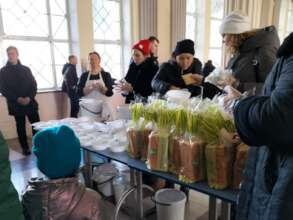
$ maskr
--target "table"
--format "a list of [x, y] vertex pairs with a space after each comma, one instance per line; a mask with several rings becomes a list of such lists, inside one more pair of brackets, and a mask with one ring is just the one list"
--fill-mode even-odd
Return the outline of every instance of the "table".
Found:
[[[191, 189], [205, 194], [209, 196], [209, 220], [213, 220], [217, 219], [217, 212], [216, 203], [217, 199], [222, 200], [221, 215], [221, 220], [230, 220], [230, 212], [231, 204], [235, 204], [237, 200], [238, 190], [218, 190], [212, 189], [208, 186], [206, 182], [201, 182], [189, 184], [185, 183], [181, 181], [174, 175], [169, 173], [153, 171], [147, 168], [145, 162], [138, 160], [133, 159], [128, 156], [127, 152], [118, 153], [114, 153], [109, 150], [98, 151], [94, 149], [90, 146], [82, 146], [85, 166], [87, 171], [86, 179], [90, 180], [92, 174], [91, 165], [90, 153], [93, 153], [108, 159], [119, 162], [128, 166], [130, 169], [131, 184], [136, 184], [137, 216], [139, 220], [143, 218], [142, 191], [142, 173], [147, 173], [154, 176], [167, 180], [174, 183]], [[89, 180], [89, 187], [91, 183]]]

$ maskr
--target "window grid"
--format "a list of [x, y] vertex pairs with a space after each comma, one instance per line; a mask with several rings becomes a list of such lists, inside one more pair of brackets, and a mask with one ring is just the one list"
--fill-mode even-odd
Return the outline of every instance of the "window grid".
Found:
[[[221, 66], [222, 54], [222, 40], [218, 30], [219, 29], [218, 25], [217, 27], [212, 26], [213, 24], [221, 22], [224, 14], [224, 0], [209, 0], [206, 4], [211, 8], [209, 16], [208, 14], [209, 20], [209, 27], [207, 27], [210, 31], [209, 36], [205, 36], [201, 39], [209, 42], [203, 47], [201, 47], [202, 53], [207, 59], [211, 59], [217, 66]], [[200, 16], [199, 10], [199, 0], [187, 0], [186, 19], [186, 36], [192, 36], [197, 48], [199, 48], [199, 44], [198, 40], [199, 38], [198, 33], [202, 33], [198, 30], [199, 26], [198, 21], [200, 20], [199, 16]], [[191, 21], [192, 23], [193, 28], [188, 27], [188, 20], [191, 16], [194, 20], [189, 21], [189, 26]], [[216, 7], [217, 11], [213, 10], [212, 7]], [[202, 42], [201, 45], [205, 45]]]
[[[122, 38], [123, 34], [122, 25], [122, 9], [120, 0], [93, 0], [93, 15], [94, 23], [93, 21], [94, 29], [94, 37], [95, 49], [101, 56], [101, 60], [102, 66], [105, 70], [110, 72], [113, 78], [121, 78], [123, 74], [124, 70], [122, 48]], [[106, 30], [103, 30], [102, 27], [106, 27], [110, 27]], [[113, 4], [111, 8], [108, 5]], [[101, 34], [102, 30], [105, 33]]]
[[[47, 19], [47, 34], [39, 33], [33, 35], [24, 33], [10, 34], [4, 32], [7, 32], [4, 27], [9, 18], [5, 19], [2, 12], [6, 10], [7, 14], [11, 12], [8, 10], [14, 10], [16, 6], [13, 4], [13, 8], [5, 9], [2, 7], [5, 0], [0, 0], [0, 31], [1, 59], [3, 66], [7, 60], [6, 51], [6, 46], [12, 45], [19, 46], [20, 60], [28, 60], [27, 56], [23, 56], [22, 53], [34, 58], [29, 62], [31, 63], [23, 62], [23, 64], [31, 68], [32, 72], [36, 78], [38, 85], [38, 90], [59, 89], [62, 81], [62, 76], [60, 66], [66, 62], [71, 42], [69, 35], [69, 29], [67, 5], [67, 1], [62, 2], [64, 5], [63, 11], [60, 5], [60, 0], [42, 0], [45, 7], [45, 12], [37, 12], [38, 8], [34, 5], [35, 1], [39, 1], [35, 4], [40, 4], [40, 0], [30, 1], [27, 7], [23, 9], [24, 16], [30, 17], [27, 11], [33, 10], [37, 13], [44, 15]], [[43, 49], [37, 57], [36, 54], [31, 54], [27, 45], [37, 47], [37, 45], [48, 45], [41, 49]], [[64, 29], [61, 25], [65, 25], [67, 33], [58, 38], [54, 36]], [[53, 24], [52, 20], [54, 16], [64, 19], [58, 24], [57, 22]], [[31, 18], [31, 24], [27, 24], [28, 28], [36, 22], [37, 18]], [[59, 8], [59, 13], [56, 11], [51, 11], [51, 7], [54, 3], [56, 8]], [[47, 63], [46, 63], [40, 58], [44, 56], [43, 50], [47, 52], [45, 56]], [[19, 25], [21, 21], [21, 14], [17, 19], [18, 23], [14, 23], [15, 25]], [[53, 25], [59, 24], [53, 34], [53, 26]], [[59, 48], [62, 45], [66, 45], [64, 51]], [[21, 9], [20, 1], [17, 1], [19, 8]], [[26, 51], [21, 49], [26, 47]], [[38, 64], [43, 66], [38, 68]], [[56, 57], [62, 58], [57, 60]], [[36, 51], [35, 48], [31, 51]], [[48, 53], [50, 57], [47, 57]]]

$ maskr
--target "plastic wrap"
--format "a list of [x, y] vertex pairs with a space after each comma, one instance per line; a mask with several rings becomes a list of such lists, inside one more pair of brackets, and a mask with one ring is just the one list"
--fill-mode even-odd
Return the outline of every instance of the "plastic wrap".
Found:
[[151, 132], [151, 130], [149, 129], [144, 128], [142, 129], [132, 128], [128, 128], [127, 131], [127, 135], [129, 142], [128, 152], [129, 156], [135, 159], [140, 159], [144, 161], [147, 159], [148, 144], [149, 140], [149, 135]]
[[203, 141], [198, 138], [194, 137], [192, 137], [185, 140], [181, 140], [180, 143], [180, 149], [179, 147], [180, 154], [180, 159], [181, 165], [179, 177], [180, 180], [187, 183], [191, 183], [204, 180], [205, 176], [204, 150], [204, 145]]
[[225, 129], [222, 129], [219, 135], [220, 137], [220, 143], [208, 144], [205, 149], [206, 163], [207, 174], [208, 184], [211, 188], [220, 189], [224, 189], [230, 187], [232, 182], [233, 166], [234, 159], [235, 155], [235, 144], [233, 141], [233, 134], [229, 134]]
[[179, 175], [181, 165], [180, 156], [180, 142], [182, 139], [182, 137], [180, 136], [175, 135], [171, 135], [169, 141], [169, 147], [168, 151], [169, 159], [169, 171], [174, 174]]
[[237, 146], [237, 150], [234, 164], [233, 169], [233, 188], [237, 189], [239, 186], [242, 180], [243, 171], [247, 160], [249, 147], [246, 144], [242, 143], [241, 144]]
[[148, 156], [147, 165], [149, 169], [157, 171], [163, 171], [167, 172], [168, 170], [168, 152], [169, 140], [169, 136], [168, 132], [162, 131], [154, 131], [149, 135]]

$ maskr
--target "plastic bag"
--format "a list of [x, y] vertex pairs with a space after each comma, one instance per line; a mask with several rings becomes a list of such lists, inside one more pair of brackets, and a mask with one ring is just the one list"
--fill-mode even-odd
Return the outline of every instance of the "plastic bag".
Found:
[[181, 165], [180, 156], [180, 142], [182, 139], [182, 137], [175, 135], [171, 135], [169, 141], [168, 157], [169, 161], [169, 172], [170, 172], [176, 175], [179, 175]]
[[219, 134], [220, 138], [220, 143], [208, 144], [205, 149], [206, 163], [207, 174], [208, 184], [211, 188], [219, 189], [223, 189], [227, 188], [231, 186], [232, 180], [233, 167], [233, 163], [235, 155], [235, 144], [233, 140], [233, 134], [228, 133], [225, 129], [222, 129]]
[[194, 137], [192, 137], [187, 139], [183, 140], [180, 141], [180, 149], [179, 147], [180, 154], [181, 170], [180, 168], [179, 180], [180, 180], [187, 183], [191, 183], [200, 181], [204, 180], [205, 176], [204, 150], [204, 142], [198, 138]]
[[168, 132], [160, 130], [161, 131], [154, 131], [149, 135], [148, 156], [147, 165], [149, 169], [159, 171], [163, 171], [167, 172], [168, 170], [168, 152], [169, 140], [169, 136]]
[[217, 68], [205, 78], [205, 82], [209, 82], [209, 83], [213, 84], [222, 88], [226, 86], [227, 85], [231, 85], [234, 83], [235, 79], [233, 76], [232, 71], [231, 69], [227, 69]]
[[151, 133], [151, 129], [144, 128], [140, 129], [134, 128], [128, 128], [127, 131], [127, 135], [129, 142], [128, 148], [128, 152], [129, 156], [135, 159], [140, 159], [144, 161], [147, 159], [147, 155], [149, 138], [149, 134]]
[[242, 143], [241, 144], [237, 146], [236, 158], [235, 159], [233, 170], [233, 188], [238, 189], [240, 184], [242, 180], [243, 171], [245, 167], [246, 161], [247, 160], [249, 147], [246, 144]]

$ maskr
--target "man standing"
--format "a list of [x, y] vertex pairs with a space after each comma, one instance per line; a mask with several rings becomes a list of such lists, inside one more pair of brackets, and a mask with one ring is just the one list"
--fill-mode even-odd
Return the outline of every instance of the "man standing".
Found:
[[[25, 120], [26, 116], [27, 116], [31, 124], [39, 121], [38, 104], [35, 99], [36, 94], [37, 90], [37, 85], [36, 81], [31, 72], [29, 68], [21, 64], [18, 58], [19, 54], [17, 48], [13, 46], [9, 46], [7, 49], [8, 62], [0, 71], [0, 91], [5, 98], [6, 98], [9, 114], [10, 115], [14, 116], [16, 123], [18, 137], [20, 144], [22, 148], [23, 155], [27, 155], [31, 154], [31, 152], [27, 140]], [[33, 135], [35, 132], [33, 129]]]
[[71, 109], [70, 113], [70, 117], [72, 117], [77, 118], [77, 117], [79, 110], [79, 100], [77, 94], [76, 87], [77, 89], [78, 78], [76, 70], [77, 58], [76, 56], [72, 55], [70, 55], [68, 59], [69, 63], [66, 63], [63, 67], [62, 72], [63, 78], [62, 91], [67, 93], [68, 96], [70, 100]]
[[159, 65], [158, 58], [158, 51], [159, 43], [160, 43], [158, 38], [154, 36], [150, 36], [148, 39], [150, 42], [150, 49], [151, 53], [150, 54], [152, 59], [154, 60], [155, 64]]

